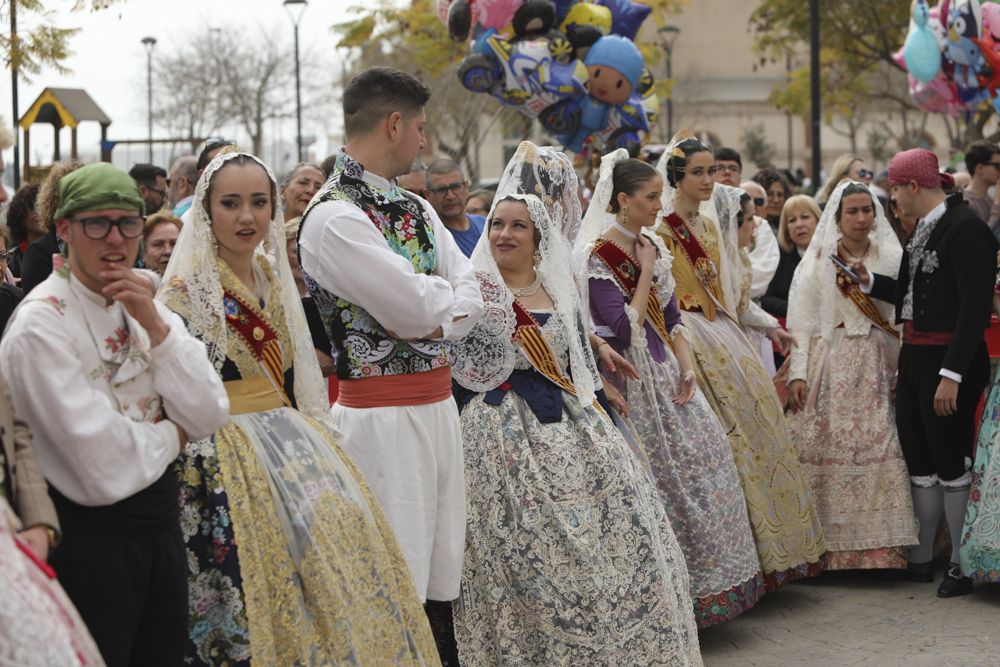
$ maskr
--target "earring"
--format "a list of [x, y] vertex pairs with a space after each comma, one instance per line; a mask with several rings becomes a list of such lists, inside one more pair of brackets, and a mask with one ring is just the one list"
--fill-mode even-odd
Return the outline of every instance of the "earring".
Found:
[[539, 251], [537, 249], [534, 251], [533, 258], [533, 266], [536, 267], [541, 263], [542, 258]]
[[622, 210], [623, 216], [623, 225], [627, 226], [628, 222], [629, 215], [628, 212], [628, 207], [629, 206], [625, 205]]

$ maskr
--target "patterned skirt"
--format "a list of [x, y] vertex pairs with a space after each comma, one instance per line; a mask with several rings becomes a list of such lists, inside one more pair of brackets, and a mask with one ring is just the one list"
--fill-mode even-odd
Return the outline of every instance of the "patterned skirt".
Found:
[[811, 342], [807, 374], [808, 400], [805, 409], [787, 416], [788, 426], [796, 443], [803, 473], [814, 497], [827, 544], [827, 569], [906, 568], [908, 547], [917, 543], [917, 526], [913, 510], [909, 478], [896, 430], [890, 391], [896, 360], [896, 349], [882, 331], [873, 327], [868, 336], [847, 337], [843, 328], [837, 328], [829, 345], [817, 336]]
[[749, 518], [768, 591], [792, 580], [815, 575], [822, 571], [826, 547], [813, 500], [805, 484], [795, 448], [792, 444], [774, 386], [762, 367], [758, 349], [752, 345], [737, 324], [720, 312], [715, 321], [708, 320], [702, 313], [684, 311], [683, 320], [695, 359], [698, 383], [728, 436], [746, 500]]
[[464, 408], [461, 419], [465, 448], [468, 529], [461, 595], [454, 608], [455, 630], [462, 667], [505, 665], [702, 665], [685, 561], [650, 477], [606, 415], [591, 407], [582, 409], [575, 397], [564, 394], [564, 413], [559, 423], [541, 423], [523, 400], [511, 390], [498, 405], [489, 405], [478, 395]]
[[684, 553], [690, 578], [696, 621], [701, 628], [731, 619], [753, 606], [764, 592], [764, 583], [748, 518], [745, 499], [729, 442], [717, 418], [700, 390], [685, 405], [677, 405], [672, 400], [679, 390], [680, 370], [676, 357], [668, 348], [666, 361], [658, 363], [650, 356], [644, 336], [625, 349], [625, 356], [638, 370], [641, 380], [629, 380], [626, 390], [630, 421], [644, 446], [654, 479], [677, 539]]
[[979, 432], [976, 459], [972, 470], [973, 480], [966, 514], [960, 556], [962, 573], [978, 581], [1000, 583], [1000, 369], [998, 369], [990, 389]]
[[212, 438], [188, 445], [179, 465], [182, 494], [181, 523], [187, 545], [189, 568], [190, 639], [185, 664], [270, 665], [439, 665], [434, 640], [408, 570], [391, 531], [360, 474], [323, 426], [289, 407], [235, 416]]

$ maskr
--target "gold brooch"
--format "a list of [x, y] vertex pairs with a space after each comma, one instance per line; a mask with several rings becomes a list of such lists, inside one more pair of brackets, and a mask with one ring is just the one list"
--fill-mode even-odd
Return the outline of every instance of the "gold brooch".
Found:
[[252, 334], [256, 341], [260, 341], [264, 339], [264, 331], [259, 327], [254, 327]]

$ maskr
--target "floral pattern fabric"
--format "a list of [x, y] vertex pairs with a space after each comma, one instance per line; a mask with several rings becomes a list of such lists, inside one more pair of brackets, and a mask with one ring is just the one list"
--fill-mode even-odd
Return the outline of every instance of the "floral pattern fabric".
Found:
[[[540, 665], [701, 665], [685, 561], [650, 477], [607, 417], [593, 407], [582, 408], [577, 399], [563, 391], [564, 417], [556, 423], [540, 423], [523, 399], [509, 390], [498, 405], [489, 405], [480, 394], [464, 408], [461, 419], [465, 445], [468, 529], [461, 595], [455, 606], [455, 629], [462, 667], [509, 664]], [[558, 314], [551, 314], [541, 327], [559, 361], [566, 365], [569, 334]], [[521, 354], [517, 365], [528, 368]]]
[[805, 409], [788, 415], [788, 426], [797, 446], [803, 474], [813, 495], [829, 551], [827, 569], [906, 568], [907, 547], [917, 543], [917, 527], [912, 505], [909, 477], [898, 438], [890, 395], [898, 345], [880, 329], [872, 327], [867, 336], [846, 336], [844, 328], [836, 329], [830, 345], [817, 335], [811, 342], [806, 382], [810, 393]]
[[[698, 383], [728, 436], [747, 503], [748, 514], [767, 588], [771, 590], [797, 578], [817, 575], [822, 569], [826, 546], [812, 497], [806, 486], [774, 386], [761, 365], [759, 354], [738, 325], [718, 308], [711, 320], [701, 311], [684, 311], [682, 315], [695, 361]], [[678, 294], [692, 294], [700, 289], [692, 272], [674, 270]], [[704, 245], [714, 261], [718, 259], [718, 245], [707, 235]], [[679, 252], [672, 236], [667, 232], [660, 232], [670, 252]], [[684, 266], [684, 262], [675, 262], [673, 267]]]
[[1000, 443], [1000, 369], [993, 380], [983, 414], [978, 439], [976, 459], [972, 469], [972, 485], [965, 519], [960, 556], [962, 573], [978, 581], [1000, 583]]
[[[728, 439], [702, 392], [698, 390], [687, 404], [679, 406], [672, 402], [680, 387], [680, 367], [672, 351], [667, 347], [665, 360], [658, 364], [651, 355], [647, 340], [653, 326], [647, 318], [639, 328], [637, 314], [626, 301], [624, 306], [632, 326], [632, 339], [623, 354], [639, 371], [640, 380], [630, 380], [621, 388], [628, 402], [630, 422], [643, 445], [657, 488], [685, 557], [691, 581], [691, 595], [699, 628], [731, 619], [753, 606], [765, 590], [747, 513], [746, 503]], [[592, 255], [589, 265], [591, 281], [608, 279], [607, 265]], [[669, 300], [671, 293], [660, 293], [659, 298]]]
[[[417, 373], [450, 366], [451, 346], [448, 342], [427, 340], [412, 343], [395, 339], [362, 307], [322, 288], [304, 272], [304, 280], [326, 323], [328, 336], [335, 346], [338, 378], [355, 379], [377, 376]], [[364, 167], [341, 151], [337, 156], [336, 165], [329, 179], [312, 201], [304, 214], [304, 220], [314, 206], [327, 201], [347, 201], [361, 209], [384, 236], [390, 249], [411, 263], [415, 272], [431, 274], [436, 266], [436, 241], [432, 224], [422, 202], [396, 185], [388, 190], [379, 189], [364, 180]]]
[[[291, 408], [282, 408], [236, 415], [212, 438], [188, 445], [178, 464], [181, 487], [181, 525], [188, 551], [190, 624], [186, 665], [320, 665], [437, 665], [434, 641], [407, 568], [394, 537], [359, 472], [325, 427]], [[226, 381], [265, 376], [265, 371], [242, 336], [231, 336], [222, 375]], [[287, 360], [290, 340], [283, 318], [275, 316], [282, 306], [274, 283], [263, 308], [255, 313], [273, 325]], [[258, 302], [229, 271], [219, 270], [223, 286], [249, 304]], [[188, 311], [183, 285], [172, 285], [163, 297], [168, 306], [183, 315]]]

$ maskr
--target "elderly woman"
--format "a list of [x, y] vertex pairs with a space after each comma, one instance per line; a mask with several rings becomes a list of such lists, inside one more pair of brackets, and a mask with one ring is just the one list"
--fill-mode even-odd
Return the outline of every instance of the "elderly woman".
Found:
[[326, 180], [325, 174], [319, 165], [307, 162], [303, 162], [295, 166], [292, 170], [282, 181], [280, 187], [280, 194], [285, 222], [302, 216], [307, 206]]
[[831, 569], [906, 568], [908, 547], [918, 543], [908, 475], [896, 429], [891, 396], [900, 342], [891, 304], [870, 299], [833, 258], [845, 264], [856, 259], [880, 274], [896, 276], [903, 252], [877, 200], [865, 184], [847, 180], [835, 189], [791, 286], [788, 326], [799, 342], [790, 355], [788, 381], [790, 409], [788, 424], [798, 449], [801, 466], [814, 498], [829, 549], [827, 567]]
[[144, 225], [142, 249], [142, 261], [145, 268], [152, 270], [161, 276], [164, 274], [176, 244], [182, 225], [181, 220], [175, 216], [168, 210], [162, 210], [148, 217]]
[[464, 440], [468, 523], [461, 596], [455, 604], [455, 630], [461, 662], [465, 667], [511, 664], [542, 665], [568, 664], [701, 665], [685, 560], [652, 479], [594, 397], [600, 386], [576, 287], [568, 267], [571, 260], [569, 245], [539, 199], [530, 194], [499, 195], [472, 258], [486, 304], [486, 314], [456, 347], [455, 377]]
[[778, 267], [761, 301], [761, 306], [765, 311], [778, 318], [787, 317], [789, 291], [795, 271], [812, 238], [819, 220], [821, 212], [814, 199], [806, 195], [796, 195], [787, 200], [781, 210], [777, 235], [781, 254]]

